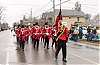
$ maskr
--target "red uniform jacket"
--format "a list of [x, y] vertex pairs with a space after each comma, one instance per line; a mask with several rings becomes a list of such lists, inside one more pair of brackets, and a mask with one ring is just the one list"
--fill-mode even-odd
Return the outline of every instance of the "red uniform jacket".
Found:
[[53, 28], [51, 32], [52, 38], [53, 39], [54, 39], [56, 35], [56, 30], [54, 29]]
[[41, 28], [40, 30], [39, 26], [38, 26], [34, 28], [35, 39], [40, 40]]
[[27, 37], [30, 33], [30, 32], [29, 28], [25, 28], [26, 34]]
[[45, 27], [44, 30], [45, 34], [44, 32], [44, 37], [45, 39], [47, 35], [49, 40], [50, 38], [50, 34], [51, 36], [50, 32], [51, 32], [49, 27]]
[[19, 35], [19, 30], [21, 29], [17, 28], [13, 31], [17, 34], [15, 35]]
[[25, 41], [26, 39], [26, 34], [27, 34], [25, 30], [21, 30], [20, 32], [20, 36], [19, 40]]
[[44, 37], [44, 29], [41, 29], [41, 33]]
[[62, 40], [66, 40], [66, 37], [68, 37], [68, 29], [66, 27], [64, 31], [60, 36], [59, 39]]
[[35, 28], [34, 26], [31, 30], [31, 32], [30, 32], [32, 36], [32, 38], [35, 38]]
[[15, 32], [16, 33], [18, 40], [20, 36], [20, 30], [22, 29], [16, 28], [15, 31]]

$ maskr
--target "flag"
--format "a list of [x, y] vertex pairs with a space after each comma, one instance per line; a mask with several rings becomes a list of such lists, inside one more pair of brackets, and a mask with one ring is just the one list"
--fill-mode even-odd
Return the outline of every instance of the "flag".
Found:
[[56, 18], [56, 25], [55, 23], [56, 27], [56, 32], [58, 32], [59, 28], [59, 24], [60, 26], [59, 22], [60, 23], [62, 19], [61, 8], [58, 15]]

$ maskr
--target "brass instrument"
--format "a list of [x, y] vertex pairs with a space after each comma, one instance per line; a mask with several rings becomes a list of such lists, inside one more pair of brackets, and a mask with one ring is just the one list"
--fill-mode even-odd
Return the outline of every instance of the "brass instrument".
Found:
[[64, 29], [65, 31], [65, 26], [63, 26], [65, 25], [61, 26], [60, 25], [59, 30], [57, 34], [56, 41], [58, 41], [58, 37], [59, 38], [62, 33], [63, 35]]

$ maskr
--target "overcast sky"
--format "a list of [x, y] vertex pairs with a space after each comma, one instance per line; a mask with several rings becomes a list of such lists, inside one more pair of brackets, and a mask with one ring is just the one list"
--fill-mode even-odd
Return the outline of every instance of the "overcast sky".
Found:
[[[4, 6], [6, 10], [5, 11], [5, 17], [6, 17], [5, 21], [9, 23], [10, 25], [11, 26], [13, 22], [19, 21], [21, 18], [22, 20], [22, 18], [24, 14], [28, 16], [29, 14], [30, 16], [30, 10], [32, 7], [33, 14], [33, 18], [35, 15], [35, 17], [42, 14], [42, 13], [46, 11], [52, 7], [53, 3], [51, 0], [0, 0], [0, 5]], [[62, 5], [62, 9], [70, 9], [71, 10], [74, 6], [75, 2], [80, 1], [80, 2], [82, 5], [82, 10], [83, 12], [92, 14], [92, 16], [93, 16], [99, 13], [99, 8], [100, 10], [99, 4], [99, 0], [70, 0], [70, 1], [63, 4]], [[41, 10], [40, 10], [43, 6], [47, 4], [49, 2], [51, 2], [47, 5], [49, 6], [47, 6]], [[56, 1], [55, 4], [59, 4], [59, 0], [54, 0]], [[59, 6], [56, 6], [56, 9], [59, 9]], [[62, 0], [62, 2], [65, 1], [67, 0]], [[25, 14], [26, 13], [28, 14]]]

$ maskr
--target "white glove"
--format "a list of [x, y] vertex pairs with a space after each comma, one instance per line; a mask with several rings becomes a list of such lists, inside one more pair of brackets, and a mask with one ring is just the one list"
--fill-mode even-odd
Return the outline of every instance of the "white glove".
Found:
[[53, 35], [56, 36], [56, 34]]
[[49, 33], [46, 33], [46, 35], [49, 35]]
[[34, 34], [37, 35], [37, 33]]

